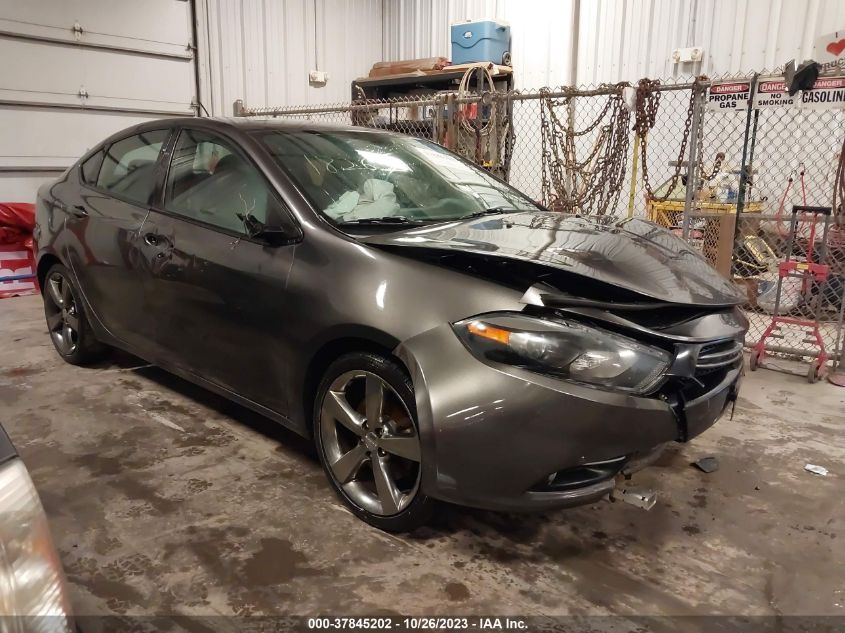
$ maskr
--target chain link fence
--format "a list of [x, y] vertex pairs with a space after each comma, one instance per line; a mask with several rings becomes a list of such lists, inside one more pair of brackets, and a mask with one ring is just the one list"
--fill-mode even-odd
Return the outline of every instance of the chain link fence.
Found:
[[[825, 232], [824, 217], [798, 213], [791, 247], [789, 239], [793, 205], [829, 206], [845, 128], [845, 109], [810, 110], [795, 106], [757, 108], [708, 106], [709, 81], [703, 78], [662, 82], [648, 80], [632, 83], [475, 94], [451, 92], [380, 101], [367, 100], [307, 107], [249, 108], [236, 101], [234, 115], [292, 119], [384, 129], [434, 141], [485, 167], [550, 209], [562, 212], [644, 218], [666, 227], [687, 240], [721, 272], [745, 288], [749, 297], [745, 309], [751, 325], [745, 344], [753, 346], [760, 341], [773, 319], [780, 262], [787, 260], [827, 264], [829, 273], [824, 280], [784, 279], [777, 312], [794, 319], [817, 324], [828, 353], [836, 361], [839, 357], [845, 284], [845, 232], [834, 223]], [[768, 351], [796, 358], [816, 358], [818, 343], [801, 325], [776, 327], [764, 343]], [[720, 78], [745, 88], [758, 84], [758, 74]]]

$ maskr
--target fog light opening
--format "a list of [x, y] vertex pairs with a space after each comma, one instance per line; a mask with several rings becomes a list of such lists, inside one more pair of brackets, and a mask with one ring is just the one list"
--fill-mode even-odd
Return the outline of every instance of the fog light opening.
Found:
[[531, 490], [551, 492], [571, 490], [596, 484], [613, 478], [621, 471], [627, 460], [627, 456], [622, 456], [612, 459], [588, 463], [575, 467], [553, 472], [548, 475]]

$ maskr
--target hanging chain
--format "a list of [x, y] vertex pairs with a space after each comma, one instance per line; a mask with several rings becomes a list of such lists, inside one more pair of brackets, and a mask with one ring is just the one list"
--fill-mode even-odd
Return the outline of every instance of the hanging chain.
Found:
[[[692, 87], [678, 155], [674, 170], [668, 182], [665, 194], [661, 196], [656, 196], [650, 181], [648, 173], [648, 132], [654, 127], [660, 101], [659, 80], [641, 79], [638, 84], [636, 99], [636, 114], [634, 130], [640, 139], [640, 145], [643, 183], [648, 196], [651, 200], [659, 202], [665, 201], [671, 196], [681, 177], [696, 99], [698, 92], [708, 80], [705, 76], [700, 76], [695, 79]], [[720, 168], [724, 155], [721, 160], [717, 154], [717, 165], [713, 166]], [[715, 169], [712, 178], [719, 169]]]
[[725, 158], [725, 153], [720, 151], [716, 153], [711, 171], [707, 173], [704, 168], [703, 151], [704, 130], [703, 117], [697, 130], [697, 162], [700, 181], [702, 185], [713, 180], [720, 171]]
[[699, 171], [701, 180], [705, 182], [711, 182], [720, 171], [725, 157], [725, 152], [718, 152], [715, 156], [713, 166], [710, 172], [706, 173], [704, 169], [703, 162], [699, 160]]
[[[617, 204], [623, 183], [629, 139], [630, 114], [622, 98], [622, 90], [629, 84], [622, 83], [612, 86], [602, 86], [611, 90], [602, 109], [592, 122], [579, 132], [574, 129], [574, 98], [580, 95], [574, 88], [564, 89], [562, 98], [553, 100], [548, 89], [541, 90], [541, 149], [542, 163], [541, 184], [542, 198], [551, 209], [568, 213], [581, 212], [603, 215]], [[577, 156], [576, 139], [586, 136], [596, 131], [591, 150], [581, 160]], [[557, 113], [562, 107], [565, 111], [565, 122]]]

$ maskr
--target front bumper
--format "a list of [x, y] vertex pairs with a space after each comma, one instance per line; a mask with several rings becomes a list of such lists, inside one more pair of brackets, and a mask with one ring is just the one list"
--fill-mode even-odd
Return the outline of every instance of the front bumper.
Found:
[[600, 481], [556, 489], [547, 485], [551, 474], [609, 460], [619, 464], [618, 471], [667, 442], [689, 440], [716, 422], [730, 401], [735, 400], [741, 371], [739, 366], [730, 369], [716, 385], [688, 401], [640, 397], [581, 386], [512, 367], [491, 367], [470, 355], [447, 324], [403, 342], [395, 351], [410, 370], [415, 389], [423, 455], [422, 489], [430, 496], [458, 504], [503, 511], [541, 510], [584, 504], [605, 496], [614, 486], [613, 474]]

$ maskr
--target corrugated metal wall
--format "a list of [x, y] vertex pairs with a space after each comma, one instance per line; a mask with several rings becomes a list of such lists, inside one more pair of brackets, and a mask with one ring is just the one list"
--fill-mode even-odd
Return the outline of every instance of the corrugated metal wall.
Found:
[[[571, 47], [574, 34], [573, 21], [576, 3], [579, 17], [576, 83], [587, 84], [652, 77], [690, 76], [703, 73], [712, 76], [738, 72], [774, 68], [793, 58], [811, 58], [816, 37], [845, 26], [845, 0], [588, 0], [536, 1], [514, 0], [396, 0], [385, 3], [385, 55], [393, 59], [450, 54], [449, 27], [452, 22], [463, 20], [497, 19], [511, 22], [517, 87], [537, 87], [572, 83]], [[673, 64], [670, 56], [675, 47], [702, 46], [705, 61], [694, 64]]]
[[[712, 76], [775, 67], [792, 58], [810, 58], [815, 37], [845, 26], [845, 0], [282, 0], [197, 0], [198, 34], [203, 104], [216, 115], [230, 115], [234, 99], [242, 98], [251, 106], [321, 104], [348, 100], [350, 81], [367, 73], [373, 62], [450, 54], [450, 24], [464, 20], [495, 19], [511, 23], [516, 86], [521, 88], [634, 80], [643, 77], [690, 76], [703, 73]], [[675, 64], [670, 60], [673, 49], [692, 45], [704, 47], [704, 62], [694, 64]], [[326, 70], [330, 76], [326, 86], [310, 86], [307, 75], [313, 69]], [[577, 48], [576, 61], [573, 65], [573, 48]]]
[[429, 0], [385, 0], [385, 54], [390, 59], [404, 59], [441, 55], [450, 57], [450, 24], [461, 21], [485, 19], [503, 20], [511, 24], [513, 60], [517, 88], [559, 85], [571, 83], [573, 19], [575, 0]]
[[[632, 0], [613, 2], [581, 1], [578, 76], [579, 83], [611, 82], [636, 79], [644, 76], [663, 78], [704, 74], [714, 77], [741, 72], [773, 69], [794, 58], [801, 60], [813, 57], [813, 41], [819, 36], [845, 26], [845, 3], [841, 0]], [[671, 60], [672, 49], [689, 46], [703, 46], [704, 61], [694, 64], [674, 64]]]
[[[197, 0], [198, 39], [200, 46], [202, 102], [214, 116], [231, 116], [233, 100], [242, 99], [250, 106], [329, 103], [349, 100], [351, 80], [367, 74], [372, 64], [384, 58], [382, 12], [382, 0]], [[323, 86], [309, 85], [308, 74], [312, 69], [329, 72], [329, 81]]]

